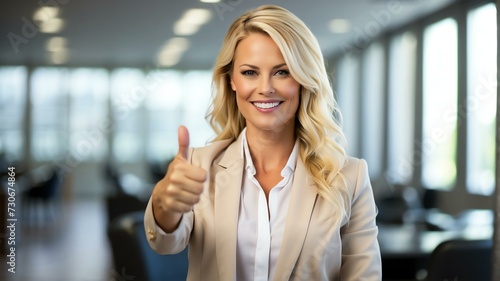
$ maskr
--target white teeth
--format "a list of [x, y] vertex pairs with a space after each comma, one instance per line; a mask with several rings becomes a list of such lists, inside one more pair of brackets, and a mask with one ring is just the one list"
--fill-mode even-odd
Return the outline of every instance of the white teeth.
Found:
[[280, 103], [281, 102], [264, 103], [255, 102], [253, 103], [256, 107], [260, 108], [265, 109], [273, 108], [279, 105]]

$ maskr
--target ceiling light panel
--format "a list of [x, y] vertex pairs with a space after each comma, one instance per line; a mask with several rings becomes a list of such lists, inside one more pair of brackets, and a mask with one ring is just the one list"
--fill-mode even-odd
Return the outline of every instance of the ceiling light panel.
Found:
[[39, 8], [35, 11], [35, 12], [33, 16], [33, 20], [37, 22], [43, 22], [53, 18], [56, 18], [59, 14], [59, 8], [57, 7], [52, 7], [44, 6]]
[[67, 39], [63, 37], [53, 37], [49, 39], [46, 44], [46, 50], [51, 52], [55, 52], [61, 50], [66, 49], [67, 45]]
[[351, 24], [348, 20], [344, 19], [333, 19], [333, 20], [329, 22], [329, 30], [334, 33], [346, 33], [350, 30], [351, 26]]
[[188, 9], [182, 16], [174, 25], [174, 33], [179, 36], [188, 36], [196, 33], [202, 25], [207, 23], [211, 19], [212, 15], [212, 11], [205, 9]]
[[176, 37], [169, 40], [159, 52], [157, 56], [157, 61], [160, 66], [173, 66], [179, 62], [183, 54], [189, 47], [189, 40], [185, 38], [181, 37]]
[[40, 32], [45, 33], [56, 33], [61, 32], [64, 26], [64, 22], [62, 19], [58, 18], [52, 18], [41, 22], [40, 26]]

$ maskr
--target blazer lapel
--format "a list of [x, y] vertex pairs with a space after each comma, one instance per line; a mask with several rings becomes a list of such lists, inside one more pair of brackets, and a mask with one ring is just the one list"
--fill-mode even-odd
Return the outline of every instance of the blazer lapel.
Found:
[[241, 146], [241, 137], [229, 146], [216, 167], [217, 171], [215, 174], [215, 200], [214, 198], [215, 211], [216, 257], [219, 268], [220, 280], [236, 280], [236, 248], [237, 230], [239, 207], [244, 161], [242, 157]]
[[316, 201], [317, 193], [315, 188], [302, 161], [299, 156], [297, 160], [297, 164], [294, 177], [286, 222], [285, 229], [279, 256], [277, 262], [274, 278], [274, 280], [289, 280], [298, 258], [304, 243], [313, 209]]

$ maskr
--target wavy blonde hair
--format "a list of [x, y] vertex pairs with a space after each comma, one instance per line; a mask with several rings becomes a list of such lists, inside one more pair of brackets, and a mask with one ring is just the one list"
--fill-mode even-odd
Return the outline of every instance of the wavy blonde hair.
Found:
[[[207, 117], [216, 134], [214, 141], [226, 139], [235, 140], [245, 127], [245, 120], [238, 109], [235, 95], [230, 86], [230, 77], [233, 67], [233, 60], [238, 43], [252, 33], [261, 33], [270, 36], [279, 48], [283, 56], [293, 78], [301, 85], [300, 96], [300, 103], [296, 116], [296, 135], [300, 143], [299, 154], [313, 180], [319, 195], [329, 202], [337, 213], [345, 215], [348, 202], [346, 183], [340, 172], [346, 162], [346, 153], [342, 144], [345, 140], [341, 127], [341, 115], [329, 81], [320, 47], [314, 35], [300, 19], [286, 9], [272, 5], [264, 5], [242, 15], [232, 23], [225, 37], [214, 67], [213, 78], [214, 98]], [[333, 180], [338, 176], [342, 178], [341, 182]]]

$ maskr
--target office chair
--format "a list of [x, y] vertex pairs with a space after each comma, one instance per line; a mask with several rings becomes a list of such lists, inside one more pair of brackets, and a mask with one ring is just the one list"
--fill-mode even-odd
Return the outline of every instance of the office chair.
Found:
[[119, 172], [115, 165], [108, 161], [104, 165], [102, 171], [107, 184], [106, 207], [108, 222], [110, 222], [122, 215], [136, 211], [144, 210], [147, 205], [147, 200], [145, 201], [134, 194], [129, 194], [124, 187], [121, 179], [123, 178], [123, 174]]
[[393, 190], [388, 194], [382, 197], [378, 198], [377, 203], [378, 210], [377, 223], [388, 224], [396, 224], [401, 225], [406, 223], [404, 222], [415, 222], [413, 218], [417, 212], [422, 210], [420, 200], [417, 192], [414, 187], [399, 185], [394, 185]]
[[42, 176], [41, 180], [36, 182], [26, 190], [22, 192], [22, 195], [24, 216], [30, 224], [35, 224], [39, 225], [55, 221], [59, 212], [61, 201], [61, 196], [62, 180], [58, 178], [57, 172], [54, 169], [45, 167], [41, 167], [39, 171]]
[[427, 281], [441, 281], [446, 280], [453, 281], [457, 280], [461, 281], [474, 280], [472, 281], [491, 280], [492, 260], [492, 240], [449, 240], [442, 243], [436, 247], [431, 256], [428, 267], [428, 272]]
[[112, 221], [108, 226], [108, 236], [111, 246], [114, 265], [114, 273], [118, 275], [127, 275], [135, 281], [185, 281], [187, 276], [188, 263], [187, 254], [187, 247], [182, 253], [171, 255], [160, 255], [156, 253], [150, 248], [145, 234], [143, 222], [144, 211], [137, 211], [120, 216]]

